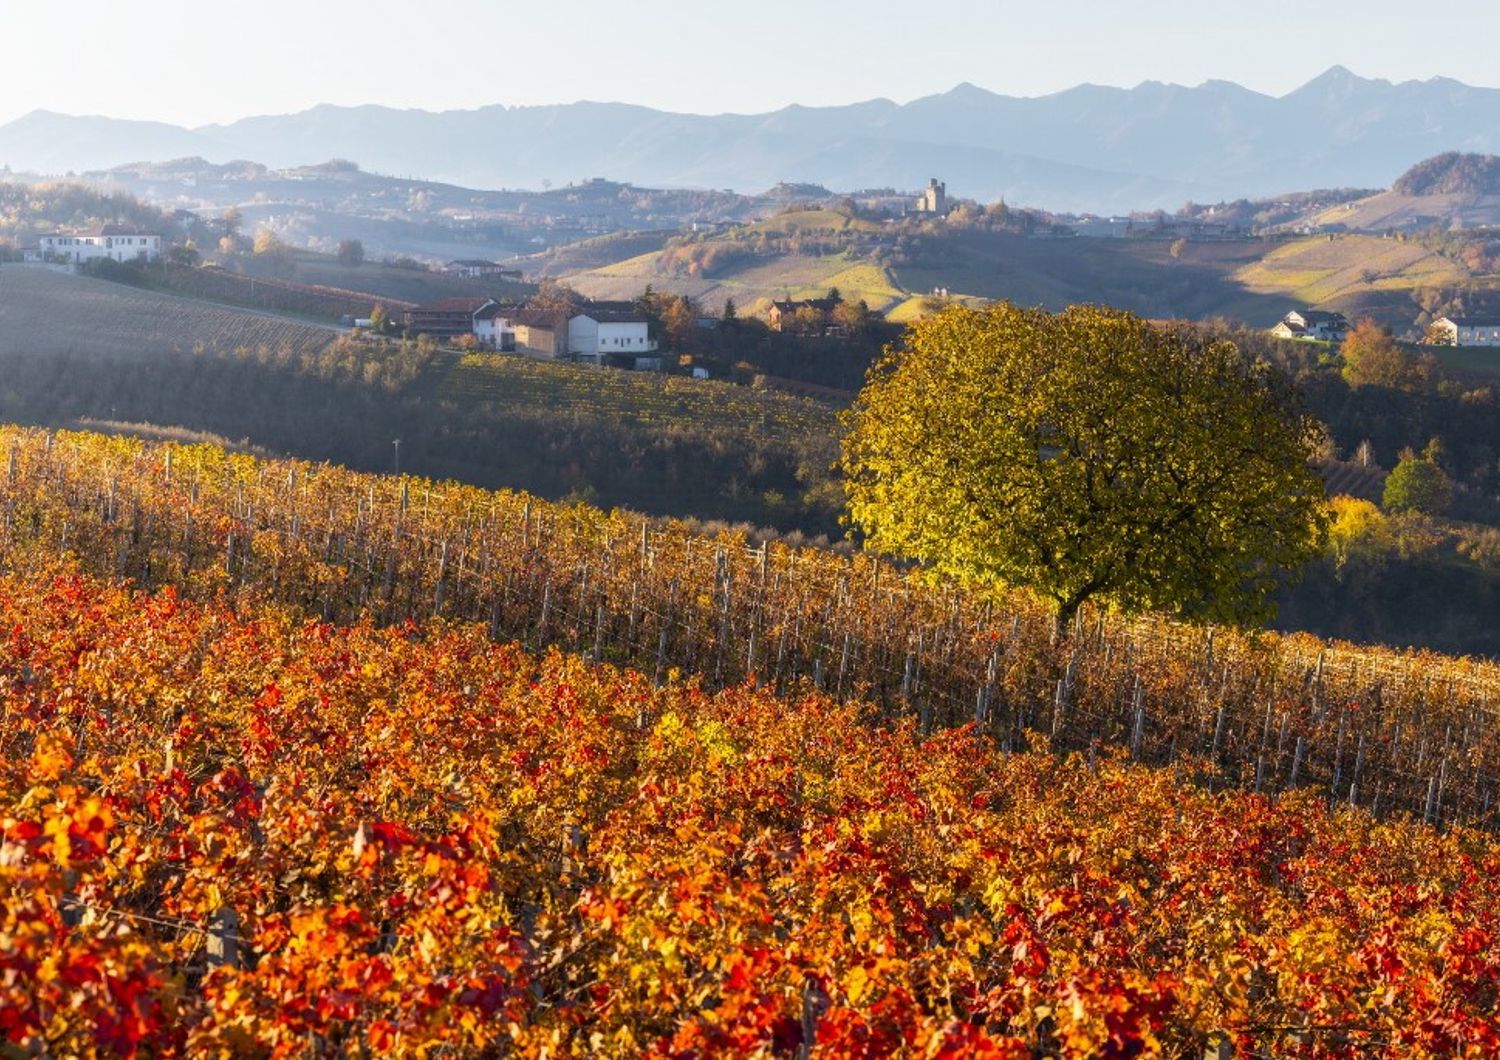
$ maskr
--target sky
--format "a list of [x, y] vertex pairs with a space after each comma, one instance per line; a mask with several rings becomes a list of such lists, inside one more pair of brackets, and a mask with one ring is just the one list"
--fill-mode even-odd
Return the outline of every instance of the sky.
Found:
[[1337, 62], [1364, 76], [1401, 80], [1445, 76], [1475, 85], [1500, 86], [1492, 47], [1450, 47], [1452, 41], [1500, 39], [1500, 4], [1493, 0], [1086, 0], [846, 0], [529, 0], [253, 0], [0, 0], [0, 124], [36, 109], [197, 125], [300, 110], [321, 103], [372, 103], [433, 110], [605, 99], [700, 113], [765, 111], [793, 103], [824, 106], [883, 96], [902, 102], [968, 82], [1008, 95], [1037, 96], [1083, 83], [1130, 86], [1148, 79], [1194, 85], [1208, 79], [1231, 80], [1272, 95], [1284, 94]]

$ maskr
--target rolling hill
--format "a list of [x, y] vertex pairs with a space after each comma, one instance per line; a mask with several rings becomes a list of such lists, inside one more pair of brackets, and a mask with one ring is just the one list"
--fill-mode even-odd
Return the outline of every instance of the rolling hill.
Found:
[[0, 354], [43, 355], [56, 354], [138, 359], [169, 353], [228, 354], [240, 349], [268, 348], [315, 352], [331, 344], [339, 329], [245, 309], [227, 307], [31, 266], [7, 265], [0, 268]]
[[819, 296], [834, 286], [848, 300], [864, 300], [873, 309], [901, 322], [922, 311], [925, 298], [940, 288], [957, 300], [1003, 299], [1057, 309], [1079, 302], [1104, 302], [1151, 316], [1200, 318], [1221, 315], [1269, 326], [1294, 303], [1285, 292], [1250, 290], [1233, 279], [1234, 269], [1257, 260], [1267, 247], [1260, 240], [1198, 243], [1174, 256], [1168, 241], [1085, 237], [1037, 238], [961, 223], [904, 222], [884, 225], [831, 209], [790, 211], [760, 222], [562, 275], [563, 280], [591, 297], [634, 297], [649, 283], [662, 290], [691, 296], [714, 309], [730, 296], [743, 311], [755, 312], [773, 298]]

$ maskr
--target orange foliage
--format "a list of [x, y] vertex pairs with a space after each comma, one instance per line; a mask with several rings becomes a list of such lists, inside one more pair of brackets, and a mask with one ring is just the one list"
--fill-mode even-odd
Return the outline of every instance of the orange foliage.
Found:
[[970, 727], [921, 736], [909, 722], [890, 727], [818, 696], [787, 702], [747, 684], [714, 694], [553, 653], [539, 660], [465, 625], [331, 626], [267, 605], [235, 610], [63, 577], [0, 580], [0, 1035], [22, 1054], [480, 1054], [684, 1057], [817, 1054], [964, 1057], [1199, 1055], [1220, 1034], [1251, 1056], [1494, 1055], [1500, 1050], [1500, 845], [1478, 833], [1375, 820], [1312, 795], [1212, 794], [1172, 770], [1147, 770], [1110, 757], [1007, 755]]

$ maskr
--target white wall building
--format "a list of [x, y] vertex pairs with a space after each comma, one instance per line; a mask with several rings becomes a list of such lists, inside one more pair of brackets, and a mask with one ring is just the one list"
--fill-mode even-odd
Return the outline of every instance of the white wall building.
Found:
[[119, 262], [138, 261], [155, 261], [161, 257], [162, 236], [115, 225], [108, 225], [98, 230], [81, 233], [55, 233], [40, 237], [37, 253], [41, 260], [59, 261], [76, 264], [107, 258]]
[[505, 307], [494, 301], [490, 301], [473, 314], [473, 333], [482, 344], [497, 351], [513, 351], [516, 347], [516, 337], [515, 330]]
[[644, 315], [595, 311], [573, 315], [568, 322], [568, 352], [582, 360], [602, 364], [610, 357], [633, 358], [654, 354], [657, 350], [657, 343], [649, 338], [649, 323]]
[[1444, 316], [1433, 322], [1431, 330], [1444, 337], [1447, 344], [1459, 346], [1500, 346], [1500, 318], [1452, 318]]

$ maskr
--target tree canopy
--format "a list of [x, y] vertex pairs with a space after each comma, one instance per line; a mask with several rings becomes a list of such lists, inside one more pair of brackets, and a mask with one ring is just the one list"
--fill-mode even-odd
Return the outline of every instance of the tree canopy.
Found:
[[1056, 602], [1060, 628], [1089, 598], [1103, 598], [1125, 611], [1154, 609], [1194, 618], [1243, 622], [1268, 617], [1278, 576], [1317, 556], [1326, 522], [1321, 481], [1308, 462], [1317, 432], [1283, 373], [1224, 342], [1180, 328], [1158, 328], [1131, 314], [1094, 306], [1078, 306], [1058, 315], [1003, 304], [980, 311], [955, 306], [920, 322], [872, 369], [867, 386], [847, 415], [843, 459], [851, 520], [873, 549], [922, 561], [945, 573], [1030, 585]]
[[1383, 490], [1382, 500], [1385, 507], [1392, 512], [1414, 511], [1430, 515], [1440, 515], [1447, 511], [1452, 499], [1452, 483], [1432, 455], [1405, 454], [1397, 465], [1387, 477]]
[[1341, 350], [1344, 363], [1343, 374], [1347, 382], [1354, 386], [1374, 385], [1395, 389], [1418, 390], [1425, 388], [1431, 376], [1433, 366], [1431, 357], [1421, 358], [1410, 353], [1398, 343], [1388, 330], [1366, 318], [1359, 321], [1345, 338]]

